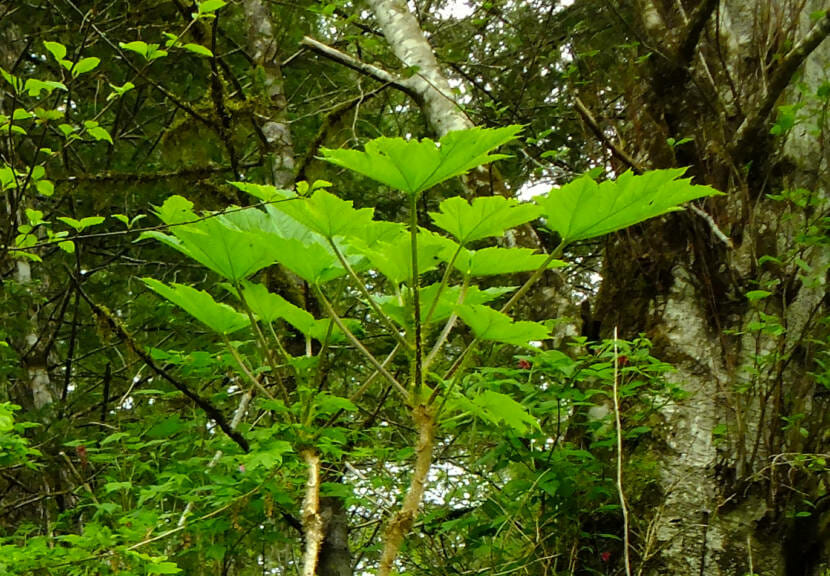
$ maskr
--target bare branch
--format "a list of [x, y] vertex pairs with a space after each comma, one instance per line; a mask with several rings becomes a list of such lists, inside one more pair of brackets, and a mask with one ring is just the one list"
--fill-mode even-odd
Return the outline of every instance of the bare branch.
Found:
[[817, 22], [803, 40], [785, 55], [780, 61], [768, 84], [766, 93], [755, 110], [748, 114], [736, 132], [731, 152], [737, 156], [742, 156], [741, 151], [751, 148], [750, 143], [758, 134], [777, 101], [790, 82], [793, 76], [804, 61], [830, 34], [830, 12]]
[[720, 0], [703, 0], [694, 10], [688, 23], [683, 31], [678, 49], [678, 55], [679, 63], [684, 66], [690, 64], [692, 60], [702, 32], [706, 23], [718, 4]]
[[176, 379], [166, 370], [162, 367], [157, 365], [150, 355], [136, 342], [132, 336], [116, 317], [105, 308], [97, 304], [86, 294], [77, 278], [73, 275], [78, 292], [91, 308], [94, 314], [125, 342], [130, 349], [151, 369], [181, 392], [203, 410], [207, 416], [215, 422], [220, 429], [244, 451], [248, 452], [250, 448], [248, 441], [238, 432], [232, 428], [230, 424], [221, 412], [212, 404], [183, 383]]
[[612, 154], [638, 174], [642, 174], [643, 170], [633, 158], [624, 150], [615, 144], [603, 131], [589, 110], [578, 96], [574, 103], [577, 110], [593, 133], [608, 147]]
[[318, 54], [376, 80], [392, 86], [406, 93], [414, 98], [417, 96], [416, 92], [403, 80], [385, 70], [370, 64], [365, 63], [351, 56], [332, 47], [322, 43], [306, 35], [301, 42], [302, 45], [306, 46]]

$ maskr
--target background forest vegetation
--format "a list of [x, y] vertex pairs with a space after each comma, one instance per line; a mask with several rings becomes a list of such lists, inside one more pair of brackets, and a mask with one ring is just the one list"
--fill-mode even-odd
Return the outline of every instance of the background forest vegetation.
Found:
[[[830, 312], [828, 306], [830, 15], [821, 0], [493, 0], [450, 3], [439, 0], [299, 0], [0, 0], [0, 418], [0, 574], [134, 574], [351, 576], [364, 574], [521, 575], [658, 574], [821, 576], [830, 575]], [[557, 222], [567, 190], [594, 190], [591, 177], [616, 194], [659, 190], [634, 219], [586, 231]], [[403, 149], [405, 173], [438, 156], [452, 157], [451, 142], [461, 142], [462, 164], [413, 189], [377, 169], [358, 169], [373, 150]], [[496, 223], [471, 231], [458, 224], [475, 208], [493, 207]], [[419, 314], [418, 292], [449, 295]], [[255, 222], [282, 239], [266, 242], [249, 234]], [[530, 278], [538, 281], [515, 303], [507, 294]], [[539, 205], [508, 202], [553, 190]], [[413, 274], [408, 243], [428, 266]], [[267, 259], [276, 242], [295, 260]]]

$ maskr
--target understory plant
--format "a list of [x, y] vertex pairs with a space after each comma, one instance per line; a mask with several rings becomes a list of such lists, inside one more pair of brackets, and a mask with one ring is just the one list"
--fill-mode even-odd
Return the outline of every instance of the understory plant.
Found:
[[[192, 259], [191, 276], [143, 279], [144, 287], [164, 298], [164, 304], [141, 288], [131, 306], [129, 327], [77, 285], [78, 294], [96, 315], [102, 341], [125, 342], [133, 358], [148, 369], [115, 404], [102, 403], [100, 421], [107, 433], [63, 442], [59, 454], [78, 489], [67, 495], [67, 507], [45, 537], [29, 524], [0, 540], [0, 568], [11, 574], [168, 574], [225, 570], [235, 548], [252, 530], [263, 554], [306, 576], [315, 575], [326, 535], [325, 506], [335, 498], [371, 528], [354, 561], [358, 570], [387, 575], [401, 568], [400, 551], [407, 545], [407, 559], [429, 560], [430, 554], [410, 537], [426, 500], [453, 502], [451, 511], [429, 510], [419, 522], [425, 532], [465, 534], [467, 544], [456, 542], [456, 559], [485, 548], [521, 562], [522, 552], [504, 538], [535, 517], [550, 534], [541, 545], [553, 549], [590, 547], [602, 556], [616, 546], [585, 541], [577, 508], [596, 507], [596, 518], [617, 518], [614, 487], [603, 478], [620, 431], [608, 417], [585, 418], [588, 406], [618, 400], [628, 409], [624, 437], [631, 442], [647, 432], [650, 415], [669, 394], [658, 380], [665, 366], [650, 357], [645, 341], [618, 343], [631, 365], [622, 367], [619, 391], [612, 393], [610, 363], [619, 357], [608, 342], [589, 353], [555, 349], [552, 331], [557, 320], [533, 310], [535, 321], [516, 317], [523, 297], [546, 274], [565, 265], [566, 247], [678, 209], [680, 203], [718, 193], [681, 178], [683, 170], [656, 171], [599, 183], [586, 176], [527, 203], [501, 197], [433, 197], [434, 212], [422, 211], [424, 194], [446, 190], [436, 186], [503, 157], [493, 151], [517, 137], [520, 126], [450, 132], [439, 141], [382, 138], [368, 142], [363, 150], [323, 150], [323, 159], [376, 181], [399, 193], [404, 222], [378, 219], [373, 210], [339, 198], [330, 182], [299, 183], [293, 191], [241, 181], [232, 184], [255, 199], [253, 205], [203, 213], [183, 196], [171, 196], [154, 210], [164, 226], [145, 229], [141, 238], [158, 241]], [[444, 480], [455, 471], [442, 457], [467, 435], [490, 438], [473, 468], [497, 476], [507, 501], [480, 495], [474, 487], [460, 494]], [[159, 305], [175, 319], [186, 348], [143, 345], [135, 318], [157, 316]], [[541, 251], [513, 245], [510, 229], [543, 226], [557, 243]], [[10, 408], [5, 456], [17, 462], [37, 453], [18, 439]], [[303, 554], [294, 557], [292, 539], [280, 525], [303, 534]], [[236, 408], [228, 418], [217, 407], [232, 401]], [[83, 533], [74, 533], [78, 517], [85, 519]], [[161, 401], [177, 410], [153, 410]]]
[[[170, 233], [154, 231], [144, 233], [193, 259], [216, 275], [215, 289], [204, 291], [187, 284], [144, 278], [146, 286], [199, 320], [220, 338], [244, 389], [232, 426], [251, 439], [251, 450], [244, 456], [227, 455], [247, 470], [260, 468], [267, 478], [288, 453], [304, 462], [306, 478], [301, 517], [305, 539], [302, 574], [313, 576], [323, 537], [323, 521], [319, 512], [322, 462], [342, 461], [360, 450], [382, 450], [382, 439], [344, 434], [358, 411], [372, 412], [386, 395], [371, 391], [375, 387], [390, 392], [398, 409], [408, 414], [412, 431], [410, 478], [396, 509], [386, 520], [383, 545], [377, 556], [378, 575], [392, 574], [402, 545], [418, 515], [439, 437], [461, 419], [498, 423], [513, 434], [530, 435], [540, 430], [538, 419], [506, 387], [474, 385], [469, 377], [486, 369], [482, 362], [499, 357], [498, 351], [523, 352], [531, 362], [544, 358], [551, 336], [551, 323], [515, 319], [516, 304], [548, 270], [568, 265], [561, 259], [568, 244], [606, 234], [677, 209], [682, 202], [716, 194], [715, 190], [680, 179], [683, 170], [654, 171], [643, 175], [623, 174], [615, 181], [598, 183], [586, 176], [527, 203], [501, 197], [446, 197], [426, 220], [419, 211], [420, 197], [438, 184], [503, 157], [491, 152], [517, 136], [520, 126], [450, 132], [438, 142], [380, 138], [367, 143], [364, 150], [323, 150], [324, 159], [398, 190], [408, 218], [403, 222], [376, 220], [372, 208], [356, 208], [332, 192], [329, 182], [302, 183], [292, 191], [237, 181], [234, 186], [259, 200], [255, 207], [233, 207], [221, 213], [196, 213], [190, 200], [174, 195], [155, 211]], [[545, 252], [510, 245], [504, 241], [506, 231], [538, 221], [559, 240]], [[280, 266], [306, 297], [293, 301], [269, 289], [263, 280], [272, 266]], [[345, 381], [332, 378], [334, 357], [362, 368]], [[258, 415], [254, 423], [244, 423], [248, 402], [256, 395]], [[492, 280], [507, 277], [522, 279], [518, 287]]]

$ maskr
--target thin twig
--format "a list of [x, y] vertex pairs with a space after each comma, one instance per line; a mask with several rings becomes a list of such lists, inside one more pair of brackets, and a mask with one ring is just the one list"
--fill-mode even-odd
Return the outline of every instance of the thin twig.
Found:
[[623, 462], [622, 429], [618, 386], [619, 372], [618, 335], [617, 327], [615, 326], [613, 335], [614, 341], [614, 362], [613, 395], [614, 404], [617, 447], [617, 487], [623, 518], [624, 561], [626, 576], [631, 576], [630, 550], [629, 533], [629, 521], [628, 510], [625, 497], [623, 485], [623, 474], [622, 470]]
[[[230, 425], [231, 429], [236, 430], [239, 425], [252, 397], [252, 392], [248, 391], [243, 394], [237, 407]], [[177, 523], [177, 527], [183, 527], [193, 507], [193, 500], [187, 502], [187, 504], [180, 517]], [[215, 452], [213, 456], [206, 466], [206, 470], [210, 470], [218, 464], [224, 452], [220, 449]]]
[[71, 270], [66, 270], [75, 282], [78, 292], [90, 307], [94, 314], [108, 326], [149, 368], [189, 398], [205, 412], [207, 416], [215, 422], [224, 433], [246, 452], [250, 449], [248, 441], [239, 433], [231, 428], [229, 423], [221, 412], [207, 400], [173, 377], [166, 369], [157, 365], [151, 356], [143, 349], [122, 324], [109, 310], [97, 304], [88, 296]]

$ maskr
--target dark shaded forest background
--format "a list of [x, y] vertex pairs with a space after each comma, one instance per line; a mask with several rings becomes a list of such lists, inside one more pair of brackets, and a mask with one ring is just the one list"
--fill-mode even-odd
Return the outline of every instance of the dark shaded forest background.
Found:
[[[539, 432], [520, 434], [490, 422], [461, 419], [441, 427], [428, 494], [398, 562], [404, 574], [659, 574], [828, 576], [830, 568], [830, 355], [828, 351], [828, 113], [830, 109], [830, 15], [819, 0], [660, 0], [488, 1], [452, 6], [437, 0], [349, 2], [8, 0], [0, 4], [0, 178], [5, 202], [0, 217], [0, 574], [300, 574], [304, 464], [295, 454], [272, 454], [255, 467], [242, 454], [263, 443], [274, 414], [255, 402], [232, 428], [241, 390], [222, 343], [145, 288], [141, 276], [211, 287], [217, 280], [170, 249], [138, 237], [160, 226], [152, 211], [175, 193], [189, 198], [200, 211], [253, 203], [230, 180], [292, 188], [298, 181], [328, 180], [340, 195], [393, 220], [406, 213], [390, 189], [319, 161], [320, 148], [359, 148], [375, 136], [438, 137], [453, 129], [522, 124], [522, 138], [502, 149], [512, 157], [423, 195], [424, 215], [449, 194], [525, 196], [561, 185], [590, 170], [599, 179], [663, 168], [688, 167], [687, 177], [725, 193], [659, 219], [567, 249], [568, 272], [549, 274], [520, 311], [529, 319], [558, 318], [545, 360], [533, 364], [507, 353], [483, 378], [498, 382], [540, 422]], [[380, 383], [351, 411], [334, 411], [318, 425], [327, 427], [321, 507], [326, 537], [316, 570], [320, 576], [375, 573], [385, 521], [405, 486], [413, 452], [413, 430]], [[632, 563], [626, 568], [610, 409], [606, 342], [617, 328], [631, 366], [621, 396]], [[292, 275], [274, 266], [260, 276], [270, 289], [316, 313], [318, 304]], [[345, 388], [369, 374], [335, 346], [324, 379]], [[538, 226], [513, 237], [520, 245], [550, 251], [556, 240]], [[302, 338], [286, 344], [295, 356], [304, 353]]]

